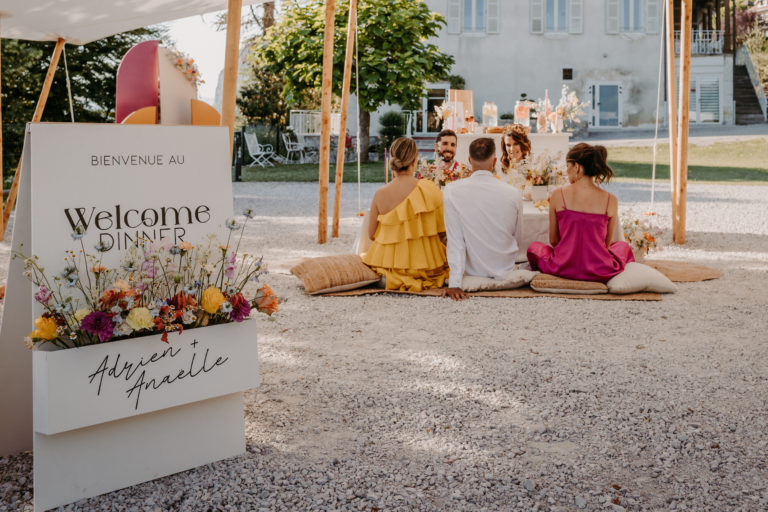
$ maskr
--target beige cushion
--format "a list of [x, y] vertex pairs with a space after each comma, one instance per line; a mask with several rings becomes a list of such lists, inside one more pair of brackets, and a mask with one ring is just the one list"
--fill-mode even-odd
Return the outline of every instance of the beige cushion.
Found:
[[462, 280], [462, 290], [469, 292], [497, 290], [513, 289], [521, 287], [529, 283], [539, 273], [533, 271], [521, 269], [517, 269], [500, 279], [489, 278], [465, 275]]
[[363, 263], [359, 255], [335, 255], [308, 259], [291, 268], [290, 272], [301, 280], [308, 294], [317, 294], [330, 293], [351, 290], [379, 282], [380, 276]]
[[626, 265], [625, 270], [608, 281], [607, 285], [610, 293], [621, 294], [644, 292], [671, 293], [676, 291], [676, 286], [672, 281], [659, 271], [647, 265], [635, 262], [631, 262]]
[[546, 274], [537, 274], [530, 283], [531, 288], [537, 292], [546, 293], [577, 294], [604, 294], [608, 292], [608, 287], [604, 284], [599, 282], [581, 281], [568, 279]]

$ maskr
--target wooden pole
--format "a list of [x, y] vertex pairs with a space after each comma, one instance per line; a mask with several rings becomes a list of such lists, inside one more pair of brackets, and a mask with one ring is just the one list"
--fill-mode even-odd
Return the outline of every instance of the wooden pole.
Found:
[[[36, 123], [40, 121], [45, 107], [52, 83], [58, 63], [64, 44], [64, 38], [59, 38], [56, 43], [54, 50], [42, 88], [31, 122]], [[19, 184], [20, 170], [22, 163], [20, 158], [9, 193], [8, 199], [5, 206], [3, 214], [3, 227], [1, 235], [5, 232], [11, 212], [15, 204]]]
[[321, 106], [321, 130], [319, 168], [319, 196], [318, 219], [318, 244], [324, 244], [327, 240], [327, 212], [330, 154], [330, 130], [332, 83], [334, 46], [335, 0], [326, 0], [325, 9], [325, 19]]
[[[340, 203], [343, 180], [344, 161], [346, 141], [346, 132], [347, 119], [351, 78], [352, 56], [354, 52], [355, 34], [357, 19], [357, 0], [350, 0], [344, 74], [343, 78], [339, 136], [339, 142], [337, 152], [337, 157], [335, 181], [335, 194], [333, 218], [332, 233], [332, 237], [337, 238], [339, 234]], [[345, 137], [344, 144], [342, 144], [342, 137]]]
[[724, 0], [724, 53], [732, 53], [731, 42], [731, 21], [730, 6], [731, 0]]
[[721, 28], [720, 4], [720, 0], [715, 0], [714, 13], [714, 29], [719, 31]]
[[234, 137], [235, 113], [239, 59], [239, 50], [241, 23], [242, 0], [228, 0], [227, 23], [225, 57], [224, 73], [222, 90], [221, 125], [229, 127], [230, 143], [230, 159], [232, 156], [232, 149]]
[[685, 244], [686, 199], [688, 156], [690, 85], [692, 18], [692, 0], [682, 0], [681, 17], [680, 86], [679, 122], [678, 135], [679, 136], [677, 162], [677, 187], [675, 198], [677, 203], [673, 225], [673, 240], [678, 244]]
[[667, 2], [665, 19], [666, 25], [666, 59], [667, 81], [668, 124], [669, 138], [669, 160], [670, 186], [672, 210], [672, 218], [674, 223], [676, 208], [675, 196], [677, 180], [676, 172], [677, 154], [677, 140], [676, 93], [675, 50], [674, 23], [674, 0], [664, 0]]

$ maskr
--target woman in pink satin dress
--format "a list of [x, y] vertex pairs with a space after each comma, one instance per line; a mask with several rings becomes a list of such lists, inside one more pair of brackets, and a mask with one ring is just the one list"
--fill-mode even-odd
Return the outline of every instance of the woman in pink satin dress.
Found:
[[532, 243], [527, 250], [528, 260], [532, 268], [548, 274], [576, 280], [606, 282], [624, 270], [625, 265], [634, 260], [630, 245], [623, 241], [612, 242], [612, 237], [618, 221], [618, 202], [616, 197], [601, 188], [600, 184], [608, 182], [613, 175], [613, 171], [607, 164], [607, 152], [604, 146], [593, 146], [580, 142], [570, 150], [566, 157], [569, 185], [554, 192], [550, 198], [550, 246], [539, 242]]

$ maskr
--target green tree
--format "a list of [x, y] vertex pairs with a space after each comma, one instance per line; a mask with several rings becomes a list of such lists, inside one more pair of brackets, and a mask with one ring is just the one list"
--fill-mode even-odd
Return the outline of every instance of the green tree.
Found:
[[[115, 120], [115, 85], [117, 69], [124, 54], [132, 47], [142, 41], [153, 39], [165, 39], [167, 31], [162, 28], [152, 27], [119, 34], [83, 45], [65, 47], [72, 92], [75, 122], [107, 122]], [[2, 41], [2, 88], [3, 154], [2, 168], [6, 177], [10, 177], [16, 168], [23, 144], [24, 127], [32, 118], [53, 51], [54, 43], [7, 39]], [[51, 122], [70, 122], [70, 111], [64, 66], [64, 57], [61, 56], [41, 120]]]
[[264, 124], [274, 127], [283, 127], [287, 125], [289, 110], [282, 93], [284, 84], [281, 76], [254, 66], [247, 81], [240, 90], [236, 101], [242, 116], [248, 124]]
[[[453, 57], [442, 53], [435, 45], [427, 42], [429, 38], [436, 36], [445, 21], [441, 15], [431, 12], [425, 3], [411, 0], [360, 0], [358, 7], [359, 57], [359, 89], [361, 141], [361, 153], [366, 160], [369, 146], [370, 114], [386, 103], [399, 105], [406, 109], [416, 109], [425, 92], [426, 83], [444, 78], [448, 73], [454, 61]], [[321, 0], [308, 0], [304, 2], [294, 2], [287, 6], [279, 21], [254, 48], [254, 52], [261, 65], [275, 73], [282, 72], [284, 77], [284, 94], [289, 105], [295, 104], [305, 90], [320, 88], [322, 79], [322, 59], [325, 17], [325, 2]], [[335, 20], [333, 90], [338, 96], [341, 92], [349, 2], [339, 2]], [[355, 80], [353, 63], [353, 93]]]

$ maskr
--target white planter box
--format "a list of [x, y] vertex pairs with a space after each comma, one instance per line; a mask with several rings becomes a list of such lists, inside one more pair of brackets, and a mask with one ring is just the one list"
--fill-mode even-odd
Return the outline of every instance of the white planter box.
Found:
[[255, 322], [246, 321], [187, 330], [181, 333], [169, 333], [167, 344], [161, 341], [160, 334], [65, 350], [35, 351], [33, 363], [34, 387], [34, 427], [36, 432], [49, 435], [246, 390], [258, 386], [259, 382]]
[[35, 511], [41, 511], [244, 453], [245, 445], [242, 391], [258, 386], [259, 380], [255, 321], [248, 321], [194, 329], [168, 335], [169, 344], [163, 343], [157, 335], [67, 350], [35, 351], [33, 359], [34, 389], [34, 467]]

